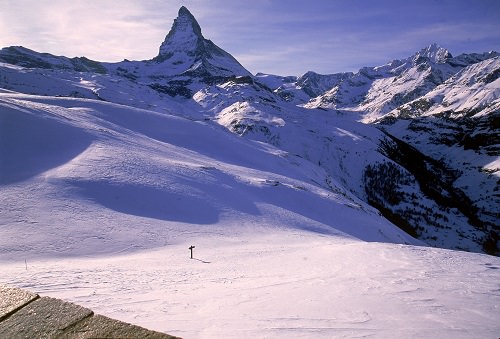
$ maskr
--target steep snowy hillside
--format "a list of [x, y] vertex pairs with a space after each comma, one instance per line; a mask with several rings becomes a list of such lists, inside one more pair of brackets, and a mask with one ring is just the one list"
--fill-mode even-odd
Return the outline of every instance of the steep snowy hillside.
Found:
[[[419, 197], [407, 194], [390, 203], [381, 201], [382, 207], [397, 215], [407, 215], [406, 222], [424, 242], [427, 237], [434, 237], [444, 242], [444, 237], [433, 233], [448, 234], [447, 238], [466, 237], [481, 246], [482, 250], [492, 254], [498, 254], [500, 208], [499, 179], [500, 163], [499, 159], [500, 153], [500, 57], [494, 57], [467, 67], [426, 95], [400, 107], [380, 119], [381, 126], [392, 139], [383, 146], [388, 156], [411, 172], [425, 193], [438, 203], [438, 208], [428, 209]], [[382, 185], [372, 191], [372, 196], [387, 189]]]
[[[324, 170], [298, 157], [268, 145], [239, 138], [208, 122], [196, 122], [168, 115], [93, 100], [31, 96], [4, 92], [0, 97], [2, 132], [1, 141], [2, 237], [1, 256], [14, 259], [20, 253], [45, 256], [60, 254], [77, 255], [114, 252], [126, 247], [144, 248], [157, 247], [184, 232], [223, 232], [227, 228], [241, 231], [254, 224], [267, 228], [294, 228], [366, 240], [417, 243], [378, 215], [377, 211], [360, 201], [338, 184], [330, 180]], [[89, 224], [89, 220], [99, 220], [99, 230]], [[121, 240], [122, 232], [134, 234]]]
[[[452, 123], [440, 120], [420, 130], [431, 132], [418, 137], [411, 134], [419, 122], [415, 119], [409, 124], [397, 126], [410, 129], [402, 142], [402, 131], [393, 132], [386, 128], [381, 132], [369, 126], [356, 122], [350, 113], [334, 111], [306, 110], [272, 96], [268, 91], [262, 90], [257, 94], [254, 84], [229, 82], [221, 86], [209, 87], [195, 94], [193, 98], [215, 115], [216, 120], [230, 130], [240, 135], [269, 143], [321, 166], [335, 179], [357, 196], [376, 207], [390, 220], [409, 233], [435, 246], [498, 254], [498, 234], [499, 208], [497, 192], [498, 127], [495, 123], [495, 100], [488, 104], [489, 113], [480, 120], [454, 123], [462, 126], [462, 133], [456, 134], [457, 130]], [[499, 87], [495, 82], [478, 92], [488, 102], [495, 97]], [[257, 81], [272, 85], [283, 79], [259, 74]], [[447, 149], [450, 138], [460, 144], [457, 149]], [[471, 148], [473, 143], [478, 153], [469, 153], [463, 148]], [[454, 87], [447, 81], [442, 88]], [[488, 72], [482, 79], [492, 79]], [[488, 65], [496, 58], [483, 61]]]
[[359, 191], [354, 185], [345, 184], [357, 195], [382, 211], [385, 216], [411, 234], [435, 246], [485, 252], [492, 254], [499, 254], [500, 214], [499, 184], [500, 129], [498, 123], [500, 108], [499, 58], [496, 52], [451, 57], [448, 51], [432, 44], [408, 59], [393, 61], [384, 66], [362, 69], [355, 74], [322, 75], [306, 74], [301, 78], [310, 77], [309, 83], [335, 85], [307, 103], [304, 97], [312, 97], [316, 94], [300, 84], [298, 80], [267, 75], [257, 77], [287, 101], [309, 108], [331, 109], [330, 115], [377, 123], [387, 136], [378, 137], [372, 154], [378, 151], [390, 159], [363, 162], [361, 178], [364, 190]]
[[[406, 245], [419, 244], [331, 180], [321, 167], [264, 143], [248, 140], [229, 133], [209, 121], [197, 122], [171, 115], [88, 99], [33, 96], [5, 91], [0, 93], [1, 149], [1, 170], [0, 283], [27, 288], [44, 295], [64, 298], [118, 319], [183, 337], [319, 337], [372, 335], [377, 336], [419, 337], [437, 334], [460, 338], [489, 337], [498, 333], [498, 286], [500, 259], [489, 256]], [[356, 138], [338, 128], [339, 137]], [[194, 244], [194, 259], [189, 259], [188, 248]]]

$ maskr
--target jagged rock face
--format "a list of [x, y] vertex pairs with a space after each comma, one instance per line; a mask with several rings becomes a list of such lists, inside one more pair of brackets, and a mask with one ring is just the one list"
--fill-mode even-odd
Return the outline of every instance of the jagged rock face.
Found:
[[184, 5], [179, 11], [178, 16], [174, 21], [173, 26], [160, 47], [158, 56], [152, 60], [162, 63], [167, 72], [171, 75], [186, 75], [206, 77], [211, 77], [248, 76], [250, 74], [236, 59], [209, 40], [205, 39], [202, 34], [201, 29], [195, 18]]
[[441, 47], [435, 43], [434, 43], [429, 46], [423, 49], [416, 54], [413, 58], [414, 65], [420, 63], [424, 60], [429, 60], [435, 63], [445, 63], [449, 59], [453, 57], [450, 52], [444, 48]]
[[196, 56], [196, 51], [202, 48], [204, 38], [203, 38], [200, 27], [193, 15], [183, 6], [179, 11], [178, 16], [174, 21], [173, 26], [160, 47], [158, 58], [168, 59], [177, 53], [180, 54], [186, 54], [192, 56]]

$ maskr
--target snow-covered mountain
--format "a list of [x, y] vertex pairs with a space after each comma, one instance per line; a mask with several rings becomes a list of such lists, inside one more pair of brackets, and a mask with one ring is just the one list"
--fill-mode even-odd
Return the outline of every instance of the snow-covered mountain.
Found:
[[299, 77], [273, 84], [273, 90], [287, 100], [311, 108], [336, 109], [357, 112], [364, 122], [372, 122], [384, 114], [404, 104], [425, 94], [439, 85], [465, 67], [500, 55], [496, 52], [462, 55], [454, 57], [445, 49], [434, 43], [405, 59], [392, 61], [384, 65], [375, 67], [365, 67], [354, 73], [343, 73], [327, 75], [320, 75], [310, 71]]
[[488, 58], [476, 62], [462, 69], [431, 91], [422, 96], [417, 99], [400, 106], [388, 115], [383, 117], [385, 119], [389, 117], [413, 118], [422, 116], [437, 115], [441, 115], [456, 120], [466, 117], [471, 118], [476, 118], [498, 112], [500, 108], [500, 90], [499, 86], [500, 58], [498, 56]]
[[[324, 337], [344, 336], [415, 337], [492, 337], [498, 333], [498, 287], [500, 259], [489, 255], [427, 247], [438, 247], [499, 255], [500, 207], [500, 57], [497, 52], [453, 56], [435, 43], [408, 58], [353, 72], [325, 75], [309, 72], [301, 76], [252, 75], [230, 55], [203, 37], [199, 23], [183, 6], [157, 54], [149, 60], [107, 63], [35, 52], [22, 47], [5, 47], [0, 53], [0, 281], [73, 301], [115, 318], [183, 337]], [[187, 247], [195, 245], [195, 260], [188, 260]]]
[[326, 75], [309, 72], [299, 77], [258, 74], [254, 77], [230, 55], [202, 36], [200, 25], [186, 7], [181, 7], [172, 27], [159, 49], [159, 54], [151, 60], [102, 63], [84, 58], [69, 58], [31, 51], [22, 47], [10, 47], [0, 50], [0, 86], [6, 90], [35, 95], [73, 97], [105, 101], [206, 122], [215, 123], [240, 136], [271, 145], [283, 152], [299, 157], [326, 174], [316, 183], [322, 187], [368, 203], [377, 208], [391, 221], [411, 234], [434, 246], [498, 254], [498, 167], [499, 55], [495, 52], [454, 56], [436, 43], [403, 60], [394, 60], [383, 66], [363, 68], [357, 72]]
[[[472, 234], [480, 230], [486, 234], [483, 241], [483, 250], [492, 253], [498, 253], [500, 206], [499, 181], [500, 129], [500, 57], [493, 57], [466, 67], [427, 94], [397, 108], [380, 119], [380, 125], [392, 140], [384, 146], [391, 158], [411, 171], [428, 196], [439, 202], [440, 209], [433, 208], [433, 221], [428, 222], [438, 228], [448, 227], [464, 231], [468, 228]], [[408, 210], [412, 212], [408, 220], [419, 219], [420, 213], [415, 213], [415, 206], [419, 205], [418, 199], [407, 198], [403, 200], [413, 206]], [[441, 211], [450, 209], [463, 215], [463, 221], [458, 224]], [[416, 220], [415, 227], [420, 223]]]
[[[308, 108], [322, 108], [335, 115], [375, 125], [387, 135], [376, 140], [378, 147], [372, 155], [379, 151], [392, 161], [363, 161], [361, 179], [364, 189], [360, 191], [353, 183], [360, 182], [338, 172], [337, 178], [346, 178], [342, 182], [353, 192], [381, 210], [385, 216], [410, 233], [430, 244], [438, 246], [498, 253], [500, 206], [498, 190], [500, 183], [498, 175], [500, 148], [498, 117], [500, 109], [499, 55], [495, 52], [454, 56], [444, 49], [434, 44], [403, 60], [396, 60], [379, 67], [365, 67], [358, 72], [329, 75], [319, 75], [309, 72], [301, 77], [281, 77], [259, 74], [258, 78], [272, 88], [274, 92], [289, 102]], [[326, 168], [343, 161], [323, 158], [317, 160]], [[352, 154], [351, 147], [345, 147], [343, 153]], [[357, 172], [352, 167], [339, 172]], [[341, 144], [335, 141], [337, 151]], [[318, 89], [325, 92], [318, 95]]]

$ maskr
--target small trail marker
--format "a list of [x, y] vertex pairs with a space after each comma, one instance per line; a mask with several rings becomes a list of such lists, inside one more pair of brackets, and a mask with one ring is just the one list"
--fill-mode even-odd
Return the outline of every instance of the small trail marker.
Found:
[[193, 249], [196, 247], [192, 245], [189, 247], [190, 253], [190, 258], [193, 259]]

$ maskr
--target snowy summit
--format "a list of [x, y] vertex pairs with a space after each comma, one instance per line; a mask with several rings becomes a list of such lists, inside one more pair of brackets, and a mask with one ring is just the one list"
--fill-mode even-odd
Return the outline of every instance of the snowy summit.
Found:
[[113, 318], [177, 336], [189, 338], [243, 337], [302, 338], [370, 337], [381, 338], [495, 338], [500, 332], [499, 186], [500, 182], [500, 55], [495, 52], [453, 55], [435, 43], [404, 59], [340, 74], [305, 73], [301, 76], [251, 75], [236, 59], [203, 36], [195, 17], [182, 6], [156, 57], [149, 60], [112, 63], [40, 53], [19, 46], [0, 49], [0, 283], [30, 289], [39, 294], [63, 298]]

